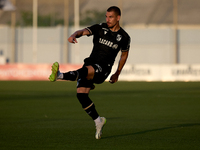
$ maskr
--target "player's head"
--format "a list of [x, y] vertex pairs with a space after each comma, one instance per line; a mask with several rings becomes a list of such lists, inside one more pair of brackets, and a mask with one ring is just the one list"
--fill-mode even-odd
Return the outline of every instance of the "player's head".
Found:
[[112, 6], [108, 8], [107, 11], [108, 12], [112, 12], [113, 11], [118, 17], [118, 15], [121, 16], [121, 10], [116, 6]]
[[109, 28], [113, 28], [114, 26], [119, 25], [120, 15], [121, 17], [121, 12], [119, 8], [115, 6], [112, 6], [108, 8], [106, 14], [106, 21]]

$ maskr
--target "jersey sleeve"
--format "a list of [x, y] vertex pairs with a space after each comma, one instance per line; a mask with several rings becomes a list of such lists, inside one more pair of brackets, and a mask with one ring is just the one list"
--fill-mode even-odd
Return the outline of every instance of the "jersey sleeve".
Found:
[[130, 37], [129, 37], [125, 38], [125, 39], [122, 46], [121, 50], [122, 52], [129, 51], [130, 47], [130, 41], [131, 41]]
[[98, 31], [98, 30], [100, 26], [99, 24], [96, 24], [89, 27], [86, 27], [86, 28], [90, 33], [90, 35], [88, 36], [93, 35]]

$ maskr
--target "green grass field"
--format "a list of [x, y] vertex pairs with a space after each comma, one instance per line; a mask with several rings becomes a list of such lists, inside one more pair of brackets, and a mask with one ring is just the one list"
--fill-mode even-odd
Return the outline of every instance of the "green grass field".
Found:
[[96, 85], [96, 89], [89, 94], [95, 105], [100, 115], [107, 117], [107, 123], [104, 130], [102, 139], [96, 140], [94, 136], [95, 132], [95, 128], [94, 123], [90, 117], [82, 110], [81, 106], [76, 98], [76, 82], [54, 82], [26, 81], [22, 82], [18, 81], [0, 81], [0, 150], [64, 150], [79, 149], [83, 150], [106, 149], [110, 150], [133, 149], [155, 150], [162, 149], [189, 150], [200, 149], [200, 82], [169, 82], [164, 83], [160, 82], [119, 82], [112, 85], [107, 82], [100, 85]]

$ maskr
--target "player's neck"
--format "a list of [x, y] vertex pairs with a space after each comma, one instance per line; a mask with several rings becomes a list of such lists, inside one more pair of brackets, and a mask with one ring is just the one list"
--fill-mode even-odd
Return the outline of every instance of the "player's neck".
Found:
[[111, 28], [108, 28], [113, 32], [117, 32], [120, 28], [119, 24], [117, 24]]

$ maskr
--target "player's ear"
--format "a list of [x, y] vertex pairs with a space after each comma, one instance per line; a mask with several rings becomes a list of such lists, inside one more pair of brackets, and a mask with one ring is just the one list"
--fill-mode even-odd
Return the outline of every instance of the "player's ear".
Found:
[[117, 21], [119, 21], [121, 16], [119, 14], [117, 17]]

